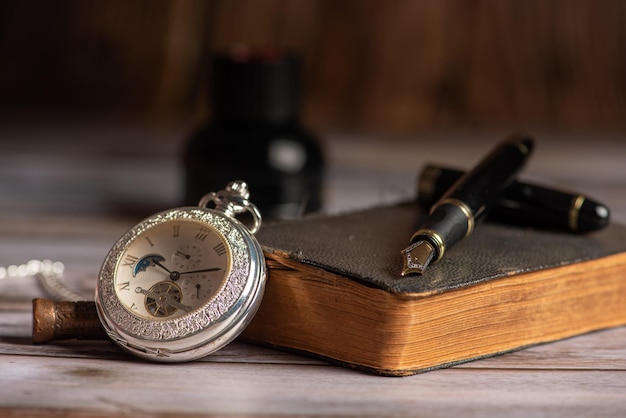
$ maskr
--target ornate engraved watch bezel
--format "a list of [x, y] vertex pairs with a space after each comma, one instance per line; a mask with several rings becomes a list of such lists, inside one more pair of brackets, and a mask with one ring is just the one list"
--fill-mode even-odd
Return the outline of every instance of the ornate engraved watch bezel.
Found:
[[[200, 207], [184, 207], [161, 212], [142, 221], [122, 236], [109, 252], [102, 266], [96, 292], [96, 305], [101, 321], [112, 340], [125, 349], [140, 357], [167, 362], [189, 361], [205, 356], [223, 347], [241, 333], [258, 309], [264, 289], [266, 272], [263, 253], [258, 243], [247, 228], [237, 220], [219, 211]], [[231, 254], [230, 269], [220, 290], [207, 302], [197, 309], [180, 317], [169, 319], [149, 319], [134, 314], [124, 307], [115, 290], [115, 271], [120, 258], [127, 248], [144, 233], [155, 226], [174, 221], [188, 221], [204, 223], [221, 235]]]

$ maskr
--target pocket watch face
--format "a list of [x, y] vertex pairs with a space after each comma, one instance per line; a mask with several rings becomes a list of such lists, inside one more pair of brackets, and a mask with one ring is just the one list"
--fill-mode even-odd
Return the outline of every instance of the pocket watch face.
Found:
[[113, 276], [113, 283], [117, 297], [125, 309], [142, 318], [153, 320], [161, 320], [179, 318], [199, 308], [211, 300], [223, 286], [231, 267], [230, 247], [222, 234], [216, 229], [205, 223], [183, 219], [175, 219], [157, 224], [136, 236], [119, 256]]
[[[187, 207], [168, 210], [145, 219], [125, 233], [113, 246], [104, 260], [96, 289], [96, 305], [101, 321], [110, 338], [122, 348], [138, 356], [157, 361], [170, 362], [188, 361], [199, 358], [223, 347], [241, 333], [259, 307], [265, 287], [266, 267], [262, 249], [248, 228], [227, 213], [202, 207]], [[257, 217], [257, 228], [261, 220]]]

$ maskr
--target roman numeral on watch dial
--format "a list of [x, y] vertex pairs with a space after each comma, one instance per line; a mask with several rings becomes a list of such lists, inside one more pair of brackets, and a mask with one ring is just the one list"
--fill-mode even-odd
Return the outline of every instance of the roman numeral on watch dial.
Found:
[[123, 263], [122, 264], [123, 266], [127, 266], [132, 268], [138, 259], [138, 257], [128, 254], [124, 259]]
[[225, 243], [220, 243], [214, 247], [213, 248], [217, 255], [220, 256], [226, 254], [226, 248], [224, 244]]

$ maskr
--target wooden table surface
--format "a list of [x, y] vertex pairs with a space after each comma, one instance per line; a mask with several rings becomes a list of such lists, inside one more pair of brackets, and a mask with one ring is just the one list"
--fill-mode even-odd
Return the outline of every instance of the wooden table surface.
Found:
[[[379, 377], [339, 367], [306, 357], [237, 342], [215, 354], [196, 362], [173, 365], [153, 364], [131, 358], [106, 341], [71, 341], [45, 345], [31, 344], [31, 298], [47, 296], [32, 277], [0, 280], [0, 415], [17, 417], [42, 415], [75, 417], [134, 416], [419, 416], [423, 417], [472, 416], [489, 417], [574, 416], [626, 417], [626, 327], [606, 330], [487, 359], [404, 378]], [[49, 259], [64, 262], [66, 285], [92, 300], [96, 275], [106, 252], [119, 235], [145, 215], [179, 204], [180, 195], [180, 165], [178, 157], [184, 138], [182, 131], [110, 124], [12, 123], [0, 125], [0, 267], [35, 259]], [[387, 140], [376, 136], [328, 135], [324, 142], [328, 157], [325, 212], [334, 213], [414, 197], [415, 176], [420, 166], [430, 161], [470, 167], [499, 140], [503, 132], [482, 133], [450, 132], [418, 135], [412, 138]], [[626, 223], [626, 142], [611, 134], [538, 134], [536, 152], [524, 173], [525, 178], [589, 194], [610, 206], [614, 222]]]

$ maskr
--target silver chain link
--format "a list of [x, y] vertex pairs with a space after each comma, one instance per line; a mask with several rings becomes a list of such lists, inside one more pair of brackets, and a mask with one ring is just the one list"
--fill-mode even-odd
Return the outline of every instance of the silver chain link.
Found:
[[68, 288], [62, 281], [64, 270], [64, 266], [62, 262], [47, 260], [31, 260], [26, 263], [18, 265], [10, 265], [6, 267], [0, 266], [0, 280], [7, 279], [19, 279], [29, 277], [35, 277], [41, 287], [49, 296], [61, 301], [85, 301], [84, 297]]

